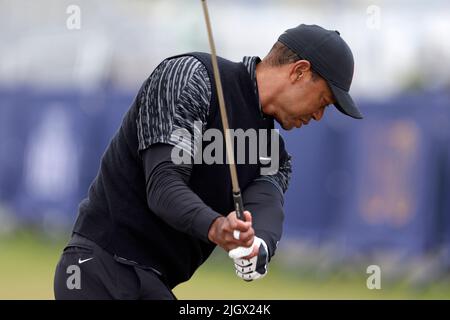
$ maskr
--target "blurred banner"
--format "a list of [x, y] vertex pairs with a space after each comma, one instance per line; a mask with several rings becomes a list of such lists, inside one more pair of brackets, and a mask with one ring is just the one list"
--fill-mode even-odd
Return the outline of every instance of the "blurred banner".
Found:
[[121, 119], [133, 97], [115, 90], [96, 92], [88, 95], [77, 92], [36, 92], [29, 88], [22, 88], [12, 91], [2, 91], [0, 95], [0, 196], [1, 208], [13, 216], [16, 223], [41, 227], [47, 230], [70, 227], [76, 215], [78, 204], [82, 198], [86, 196], [88, 188], [97, 172], [103, 152], [120, 124]]
[[[442, 237], [444, 240], [444, 244], [442, 249], [446, 265], [450, 270], [450, 165], [446, 166], [445, 178], [443, 183], [444, 187], [442, 190], [442, 194], [445, 201], [443, 208], [444, 215], [441, 220], [441, 227], [440, 229]], [[450, 142], [447, 146], [447, 156], [446, 160], [447, 164], [450, 164]]]
[[[311, 246], [332, 245], [343, 255], [359, 253], [369, 254], [373, 251], [395, 251], [403, 255], [416, 255], [443, 249], [449, 262], [450, 231], [449, 204], [450, 140], [450, 96], [444, 92], [424, 94], [406, 94], [381, 102], [361, 102], [365, 120], [357, 121], [343, 116], [331, 107], [322, 123], [312, 122], [309, 126], [290, 132], [283, 132], [288, 150], [293, 157], [293, 173], [285, 204], [285, 238], [297, 239]], [[107, 88], [92, 93], [72, 92], [50, 92], [34, 91], [28, 88], [3, 90], [0, 95], [0, 199], [3, 216], [9, 211], [9, 218], [20, 224], [37, 226], [49, 231], [59, 228], [70, 228], [75, 218], [79, 201], [86, 196], [88, 188], [97, 172], [102, 154], [118, 127], [124, 114], [132, 102], [134, 95]]]
[[416, 95], [411, 96], [405, 95], [392, 100], [387, 105], [375, 104], [366, 108], [365, 120], [347, 131], [346, 141], [342, 143], [346, 149], [343, 154], [346, 171], [352, 179], [342, 208], [343, 218], [337, 227], [336, 234], [337, 243], [350, 252], [357, 251], [369, 254], [371, 250], [396, 251], [404, 255], [430, 252], [441, 244], [439, 232], [441, 218], [444, 214], [443, 209], [442, 177], [445, 171], [445, 151], [448, 144], [448, 134], [450, 130], [450, 114], [447, 107], [433, 95]]

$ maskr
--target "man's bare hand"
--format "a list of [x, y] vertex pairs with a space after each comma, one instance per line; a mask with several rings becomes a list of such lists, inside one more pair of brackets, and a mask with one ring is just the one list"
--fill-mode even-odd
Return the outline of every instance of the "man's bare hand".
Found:
[[[223, 248], [226, 252], [238, 247], [249, 247], [253, 244], [255, 232], [252, 226], [252, 219], [250, 211], [244, 211], [245, 222], [236, 217], [235, 210], [226, 217], [219, 217], [214, 221], [209, 230], [208, 236], [209, 240]], [[239, 239], [234, 239], [233, 232], [237, 229], [240, 233]]]

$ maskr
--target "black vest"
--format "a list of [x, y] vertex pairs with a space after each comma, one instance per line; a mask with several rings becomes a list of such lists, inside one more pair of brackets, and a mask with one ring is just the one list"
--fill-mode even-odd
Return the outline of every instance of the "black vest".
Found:
[[[213, 243], [207, 243], [176, 230], [156, 216], [147, 206], [145, 180], [142, 161], [138, 151], [137, 125], [136, 121], [139, 108], [137, 97], [124, 118], [120, 128], [110, 143], [102, 159], [99, 172], [89, 190], [89, 196], [80, 205], [78, 217], [74, 227], [74, 231], [92, 240], [112, 254], [134, 261], [144, 266], [150, 266], [160, 271], [171, 288], [189, 279], [195, 271], [207, 258], [215, 247]], [[259, 103], [252, 80], [244, 64], [232, 62], [222, 58], [218, 58], [230, 129], [257, 129], [269, 130], [274, 128], [273, 119], [263, 119], [259, 109]], [[190, 181], [190, 187], [205, 203], [220, 214], [226, 215], [233, 210], [232, 189], [228, 164], [194, 164]], [[208, 121], [205, 129], [215, 128], [223, 131], [210, 55], [205, 53], [188, 53], [201, 61], [206, 67], [211, 83], [212, 94]], [[240, 187], [242, 191], [260, 174], [259, 158], [257, 164], [237, 164], [237, 170]], [[284, 145], [280, 137], [280, 153], [284, 152]], [[203, 149], [208, 145], [204, 142]]]

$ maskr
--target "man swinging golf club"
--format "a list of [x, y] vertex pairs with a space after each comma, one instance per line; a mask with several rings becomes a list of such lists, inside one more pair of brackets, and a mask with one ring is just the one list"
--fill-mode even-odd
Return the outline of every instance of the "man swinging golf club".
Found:
[[[238, 163], [235, 158], [235, 150], [226, 129], [261, 132], [272, 131], [275, 120], [286, 130], [299, 128], [313, 120], [320, 121], [328, 105], [334, 104], [339, 111], [354, 118], [363, 118], [349, 94], [354, 65], [351, 51], [338, 32], [324, 29], [315, 25], [301, 25], [284, 32], [264, 59], [245, 57], [242, 62], [233, 62], [216, 56], [205, 1], [203, 1], [212, 54], [195, 52], [171, 57], [163, 60], [143, 84], [103, 156], [98, 174], [90, 187], [88, 197], [81, 203], [70, 241], [63, 252], [55, 271], [54, 290], [56, 299], [175, 299], [171, 289], [190, 278], [218, 244], [233, 259], [234, 271], [243, 280], [255, 280], [265, 276], [282, 234], [284, 193], [287, 189], [291, 171], [290, 158], [281, 139], [268, 158], [278, 158], [279, 167], [269, 174], [261, 174], [266, 161]], [[200, 145], [185, 143], [179, 132], [187, 132], [192, 136], [214, 132], [224, 133], [226, 161], [218, 163], [188, 161], [181, 163], [174, 163], [174, 154], [185, 153], [192, 159], [199, 153], [205, 153], [210, 146], [206, 142]], [[71, 285], [71, 272], [79, 272], [79, 285]], [[249, 151], [251, 146], [245, 144], [245, 150]]]

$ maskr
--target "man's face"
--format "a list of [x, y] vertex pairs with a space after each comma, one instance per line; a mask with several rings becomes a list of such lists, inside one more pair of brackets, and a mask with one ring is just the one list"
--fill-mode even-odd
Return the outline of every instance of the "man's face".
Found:
[[285, 130], [292, 130], [294, 127], [299, 128], [303, 125], [307, 125], [311, 119], [318, 121], [322, 118], [326, 107], [334, 102], [334, 97], [326, 81], [317, 74], [313, 74], [307, 61], [303, 64], [301, 61], [280, 70], [285, 73], [286, 77], [282, 77], [282, 83], [271, 101], [272, 116], [276, 119]]

